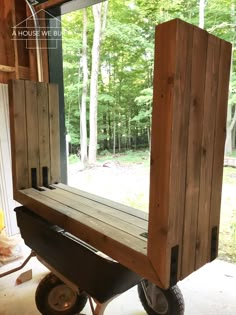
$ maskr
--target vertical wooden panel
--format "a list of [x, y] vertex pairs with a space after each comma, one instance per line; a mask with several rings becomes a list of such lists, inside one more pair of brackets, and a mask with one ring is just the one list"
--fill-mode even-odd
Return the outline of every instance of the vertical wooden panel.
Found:
[[59, 120], [59, 101], [58, 86], [54, 84], [50, 84], [48, 85], [49, 101], [49, 113], [50, 135], [50, 148], [51, 170], [51, 174], [50, 183], [53, 183], [60, 182], [60, 134], [59, 129], [60, 131]]
[[178, 25], [176, 41], [177, 42], [176, 55], [176, 61], [175, 80], [173, 106], [174, 117], [172, 124], [172, 133], [170, 171], [171, 172], [170, 183], [170, 208], [169, 223], [170, 239], [169, 244], [171, 247], [179, 245], [178, 274], [180, 274], [182, 247], [182, 243], [184, 219], [185, 196], [186, 174], [187, 153], [188, 133], [185, 131], [188, 129], [189, 119], [189, 106], [191, 99], [190, 89], [191, 85], [192, 57], [193, 35], [193, 27], [190, 25], [179, 20]]
[[212, 182], [212, 174], [213, 156], [215, 128], [215, 124], [217, 97], [218, 80], [220, 49], [220, 40], [214, 36], [208, 35], [208, 51], [207, 55], [206, 78], [205, 90], [204, 109], [203, 131], [202, 144], [201, 170], [200, 175], [200, 189], [199, 204], [197, 234], [195, 269], [198, 269], [208, 261], [209, 253], [208, 253], [210, 209], [211, 188]]
[[[231, 53], [232, 45], [224, 41], [221, 41], [221, 45], [219, 65], [218, 87], [217, 91], [216, 118], [216, 128], [214, 144], [213, 172], [212, 185], [211, 203], [210, 214], [210, 233], [215, 226], [219, 231], [220, 210], [221, 198], [222, 182], [223, 172], [224, 150], [225, 141], [226, 135], [226, 123], [227, 109], [228, 93], [229, 79], [230, 69]], [[217, 256], [218, 244], [218, 238], [216, 241], [216, 254]], [[210, 236], [209, 244], [211, 247], [211, 234]], [[211, 252], [211, 248], [209, 248], [209, 253]], [[211, 259], [216, 257], [208, 257]]]
[[43, 184], [43, 180], [42, 171], [43, 167], [48, 167], [48, 178], [50, 178], [50, 170], [51, 166], [50, 161], [50, 151], [49, 130], [49, 120], [48, 99], [48, 87], [46, 83], [38, 83], [37, 85], [38, 101], [38, 117], [39, 139], [39, 146], [40, 166], [40, 170], [39, 183], [41, 187]]
[[12, 16], [11, 12], [12, 8], [12, 1], [6, 0], [1, 0], [0, 11], [0, 65], [3, 65], [14, 66], [15, 59], [14, 56], [14, 44], [12, 40]]
[[37, 91], [37, 83], [30, 81], [25, 81], [26, 104], [26, 110], [27, 130], [27, 134], [28, 156], [28, 164], [29, 182], [32, 187], [32, 171], [31, 173], [32, 168], [36, 168], [36, 177], [37, 179], [36, 186], [39, 186], [39, 147], [38, 124], [38, 114]]
[[11, 81], [9, 84], [9, 92], [10, 114], [11, 143], [12, 153], [13, 182], [14, 190], [24, 189], [29, 187], [28, 169], [27, 146], [26, 119], [25, 110], [25, 81]]
[[156, 32], [155, 62], [154, 69], [154, 91], [153, 102], [152, 125], [151, 157], [150, 178], [149, 222], [148, 237], [148, 256], [159, 276], [164, 287], [169, 281], [169, 276], [167, 268], [170, 264], [169, 248], [168, 244], [169, 222], [169, 183], [170, 169], [169, 165], [171, 157], [171, 135], [172, 131], [173, 93], [173, 89], [175, 77], [176, 58], [176, 34], [177, 20], [169, 23], [165, 23], [157, 27]]
[[197, 229], [198, 210], [201, 159], [202, 130], [203, 124], [204, 99], [206, 72], [207, 45], [208, 39], [207, 33], [197, 28], [194, 28], [193, 40], [192, 61], [191, 88], [191, 101], [190, 106], [189, 127], [186, 131], [188, 134], [188, 142], [186, 187], [185, 215], [185, 219], [183, 239], [183, 252], [181, 274], [184, 278], [194, 270], [195, 262], [195, 253]]

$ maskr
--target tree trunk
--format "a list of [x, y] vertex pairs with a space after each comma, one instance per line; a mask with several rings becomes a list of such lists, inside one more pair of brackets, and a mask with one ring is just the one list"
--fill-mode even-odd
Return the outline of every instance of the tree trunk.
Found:
[[[235, 109], [234, 115], [228, 126], [227, 131], [226, 143], [225, 148], [225, 154], [230, 155], [232, 154], [233, 147], [232, 134], [234, 129], [236, 125], [236, 111]], [[229, 108], [231, 109], [230, 105]]]
[[102, 38], [103, 31], [105, 30], [107, 11], [108, 5], [108, 1], [93, 6], [94, 28], [93, 42], [92, 55], [92, 67], [91, 74], [90, 97], [90, 131], [89, 154], [89, 163], [93, 165], [96, 161], [97, 147], [97, 117], [98, 95], [98, 80], [100, 57], [100, 50]]
[[199, 0], [199, 27], [203, 29], [204, 29], [205, 12], [205, 0]]
[[113, 132], [113, 155], [117, 154], [116, 153], [116, 124], [114, 119]]
[[86, 104], [87, 93], [88, 77], [88, 71], [87, 50], [87, 13], [86, 9], [87, 8], [83, 9], [83, 45], [82, 58], [83, 80], [82, 97], [80, 111], [80, 137], [81, 161], [83, 165], [83, 167], [86, 167], [88, 157], [87, 156], [87, 133]]

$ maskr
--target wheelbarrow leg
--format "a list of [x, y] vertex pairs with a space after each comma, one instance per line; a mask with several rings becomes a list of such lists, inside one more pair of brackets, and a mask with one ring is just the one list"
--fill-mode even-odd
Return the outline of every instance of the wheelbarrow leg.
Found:
[[115, 297], [113, 297], [106, 302], [101, 304], [102, 303], [96, 302], [94, 303], [96, 303], [96, 307], [94, 308], [93, 304], [93, 300], [90, 296], [89, 298], [89, 301], [92, 312], [93, 315], [104, 315], [105, 310], [108, 305], [113, 299], [117, 297], [116, 295]]

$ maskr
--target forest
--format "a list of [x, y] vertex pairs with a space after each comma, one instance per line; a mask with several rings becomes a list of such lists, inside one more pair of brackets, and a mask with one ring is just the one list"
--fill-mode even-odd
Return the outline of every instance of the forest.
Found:
[[63, 47], [63, 56], [66, 128], [70, 143], [70, 152], [79, 155], [83, 164], [95, 163], [97, 154], [116, 153], [124, 152], [128, 150], [149, 149], [150, 145], [153, 82], [154, 45], [155, 25], [174, 18], [180, 18], [185, 21], [198, 26], [223, 39], [231, 42], [233, 46], [227, 124], [226, 155], [235, 154], [236, 142], [236, 5], [235, 0], [153, 0], [149, 1], [139, 0], [109, 0], [79, 11], [64, 15], [62, 19]]

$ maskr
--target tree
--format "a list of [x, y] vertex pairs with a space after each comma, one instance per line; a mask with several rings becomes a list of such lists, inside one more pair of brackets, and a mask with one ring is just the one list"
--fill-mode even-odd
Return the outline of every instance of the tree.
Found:
[[204, 29], [204, 25], [205, 13], [205, 0], [199, 0], [199, 27], [203, 29]]
[[98, 81], [100, 58], [100, 49], [102, 40], [102, 36], [105, 29], [106, 24], [106, 20], [108, 5], [108, 1], [97, 4], [92, 7], [94, 20], [94, 34], [93, 38], [92, 59], [92, 63], [90, 91], [90, 131], [89, 154], [89, 162], [92, 164], [96, 162], [97, 146], [97, 118], [98, 96]]
[[82, 93], [82, 97], [80, 109], [80, 137], [81, 161], [83, 165], [83, 167], [85, 167], [87, 163], [87, 129], [86, 108], [87, 91], [88, 79], [88, 71], [87, 50], [87, 8], [83, 9], [83, 38], [82, 59], [83, 81]]

